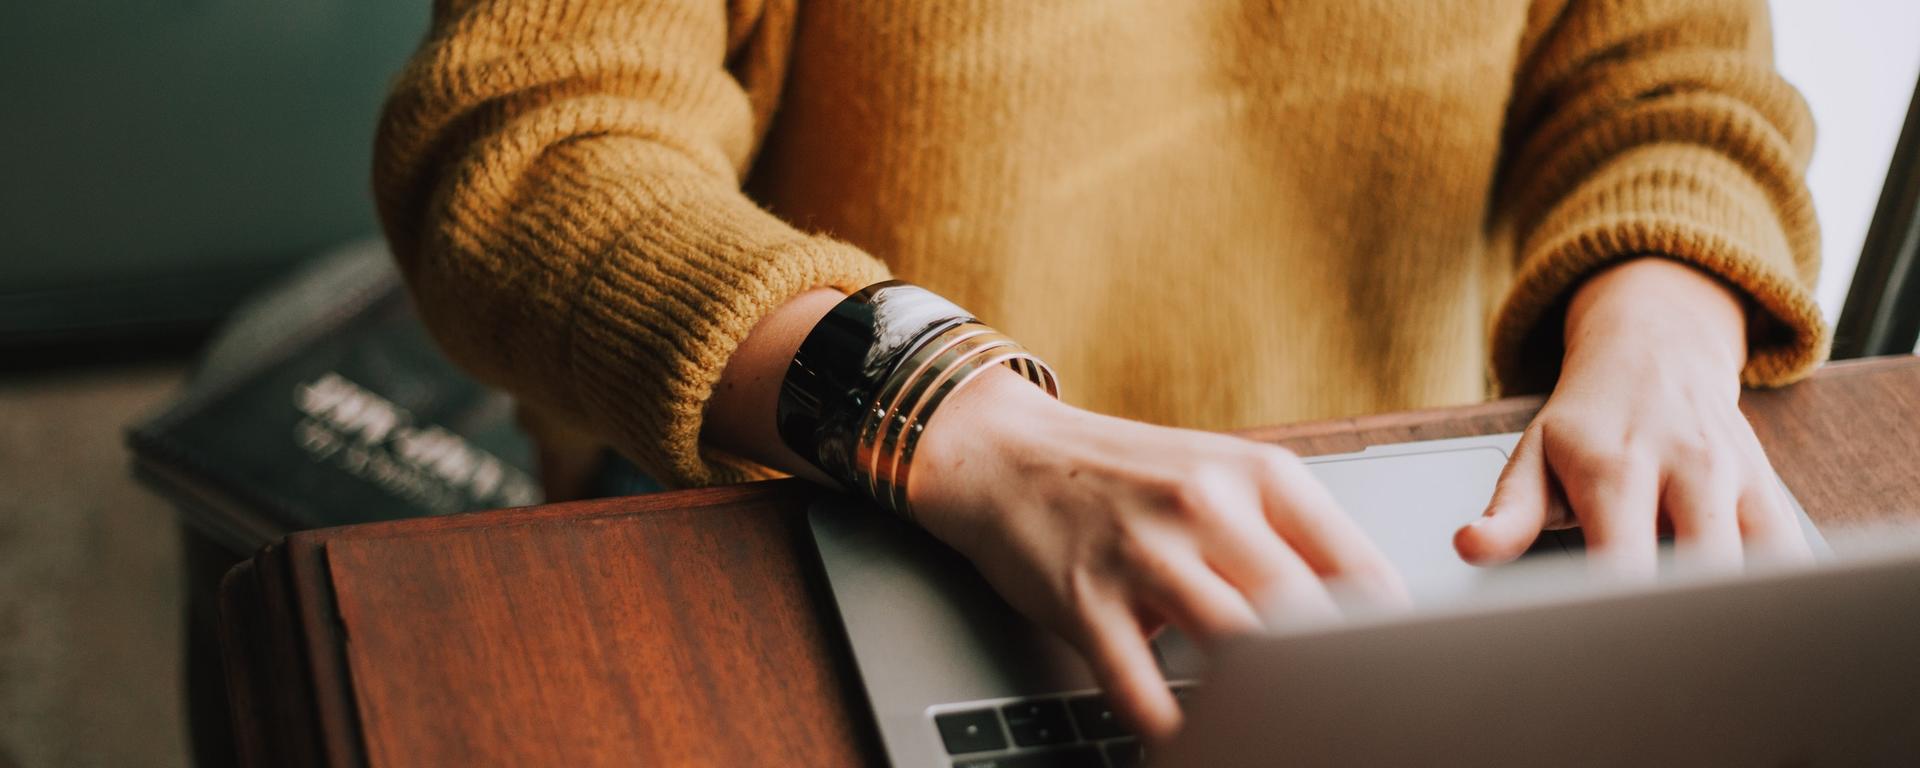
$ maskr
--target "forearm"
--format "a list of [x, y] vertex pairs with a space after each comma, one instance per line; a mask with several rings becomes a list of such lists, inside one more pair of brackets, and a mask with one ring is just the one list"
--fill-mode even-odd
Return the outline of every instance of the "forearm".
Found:
[[[778, 84], [729, 71], [728, 62], [784, 55], [779, 45], [752, 45], [755, 14], [729, 14], [724, 3], [598, 2], [529, 15], [525, 3], [437, 3], [433, 32], [398, 81], [381, 120], [374, 170], [381, 219], [424, 321], [450, 356], [481, 379], [604, 441], [668, 487], [713, 485], [762, 477], [762, 465], [702, 449], [703, 420], [724, 366], [755, 326], [793, 297], [823, 286], [849, 291], [886, 279], [885, 266], [853, 246], [799, 230], [765, 210], [739, 189], [764, 118], [752, 93]], [[797, 469], [784, 457], [745, 452], [782, 468]], [[779, 444], [728, 439], [729, 447]], [[772, 65], [741, 67], [748, 72], [784, 71]]]
[[781, 384], [800, 345], [814, 327], [845, 295], [833, 289], [814, 289], [794, 297], [760, 320], [730, 357], [706, 409], [702, 439], [706, 443], [743, 458], [820, 482], [831, 482], [818, 469], [787, 447], [776, 429], [776, 411]]

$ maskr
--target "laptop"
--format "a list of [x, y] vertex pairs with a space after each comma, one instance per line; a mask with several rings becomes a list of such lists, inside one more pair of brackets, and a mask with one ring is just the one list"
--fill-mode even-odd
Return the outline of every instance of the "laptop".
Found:
[[[1219, 651], [1210, 676], [1207, 657], [1176, 632], [1163, 632], [1154, 643], [1163, 671], [1189, 715], [1185, 731], [1163, 758], [1176, 765], [1320, 764], [1618, 762], [1636, 753], [1609, 749], [1625, 744], [1654, 754], [1762, 756], [1757, 762], [1827, 762], [1821, 748], [1863, 741], [1842, 730], [1782, 729], [1816, 704], [1851, 723], [1920, 723], [1920, 694], [1884, 695], [1888, 690], [1920, 691], [1920, 652], [1891, 650], [1920, 648], [1920, 610], [1885, 611], [1885, 606], [1920, 606], [1920, 559], [1867, 575], [1834, 568], [1779, 576], [1792, 590], [1769, 590], [1764, 579], [1652, 589], [1607, 598], [1550, 596], [1488, 609], [1487, 595], [1511, 596], [1519, 568], [1580, 572], [1578, 531], [1544, 533], [1520, 566], [1484, 570], [1463, 563], [1451, 548], [1453, 530], [1482, 513], [1517, 434], [1375, 446], [1359, 453], [1308, 458], [1309, 467], [1406, 576], [1416, 609], [1398, 617], [1277, 633], [1230, 643]], [[809, 512], [814, 539], [889, 760], [897, 768], [1122, 767], [1143, 764], [1142, 750], [1106, 706], [1093, 678], [1070, 646], [1012, 611], [961, 556], [912, 526], [849, 499], [818, 502]], [[1711, 726], [1688, 742], [1697, 751], [1677, 753], [1635, 734], [1667, 736], [1694, 724]], [[1701, 615], [1716, 616], [1712, 631], [1739, 636], [1730, 654], [1695, 629]], [[1802, 526], [1819, 554], [1830, 550], [1801, 510]], [[1598, 701], [1604, 718], [1568, 711]], [[1648, 722], [1655, 711], [1672, 718], [1667, 727]], [[1854, 688], [1872, 695], [1842, 699], [1839, 694]], [[1667, 653], [1650, 664], [1656, 640]], [[1778, 736], [1756, 739], [1747, 726]], [[1544, 741], [1538, 733], [1577, 734]], [[1608, 639], [1599, 650], [1582, 637]]]

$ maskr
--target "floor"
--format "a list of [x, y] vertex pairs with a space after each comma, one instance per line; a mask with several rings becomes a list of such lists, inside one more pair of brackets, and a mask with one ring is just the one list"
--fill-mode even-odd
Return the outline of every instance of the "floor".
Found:
[[185, 766], [188, 762], [181, 696], [182, 595], [178, 540], [169, 506], [137, 485], [131, 477], [121, 429], [165, 402], [182, 382], [184, 368], [177, 364], [143, 364], [129, 367], [0, 374], [0, 768]]

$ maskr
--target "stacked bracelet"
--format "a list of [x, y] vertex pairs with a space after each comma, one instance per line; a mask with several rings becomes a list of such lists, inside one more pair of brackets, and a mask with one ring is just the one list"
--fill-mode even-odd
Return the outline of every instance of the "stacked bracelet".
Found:
[[891, 281], [861, 289], [836, 306], [806, 338], [783, 380], [776, 419], [783, 442], [850, 490], [863, 493], [883, 506], [911, 519], [907, 490], [914, 454], [926, 424], [946, 398], [984, 371], [1005, 364], [1057, 398], [1057, 381], [1051, 369], [1026, 349], [935, 294], [903, 282]]

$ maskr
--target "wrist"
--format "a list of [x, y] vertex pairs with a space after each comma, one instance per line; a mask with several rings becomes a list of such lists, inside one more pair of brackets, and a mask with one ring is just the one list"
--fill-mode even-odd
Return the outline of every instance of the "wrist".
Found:
[[805, 459], [845, 489], [857, 493], [910, 520], [915, 516], [908, 492], [928, 425], [953, 397], [984, 376], [1011, 369], [1051, 397], [1059, 391], [1053, 370], [1014, 340], [981, 323], [958, 306], [921, 288], [897, 280], [870, 285], [836, 303], [802, 340], [783, 378], [775, 411], [777, 433], [794, 454]]
[[1721, 372], [1737, 378], [1746, 358], [1746, 322], [1743, 301], [1736, 292], [1707, 273], [1682, 263], [1659, 257], [1640, 257], [1612, 267], [1592, 277], [1575, 292], [1566, 314], [1563, 370], [1572, 371], [1589, 366], [1613, 366], [1623, 357], [1680, 362], [1698, 370]]
[[906, 490], [910, 505], [917, 510], [921, 523], [932, 529], [940, 528], [941, 519], [956, 510], [978, 506], [970, 500], [981, 497], [982, 483], [992, 483], [1000, 473], [994, 468], [1009, 457], [1022, 455], [1024, 445], [1037, 436], [1055, 431], [1060, 419], [1078, 413], [1023, 377], [1003, 367], [995, 367], [954, 392], [928, 422], [919, 447], [914, 474]]

